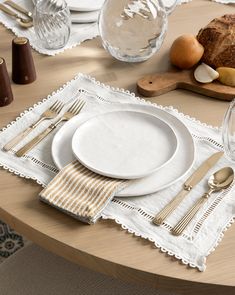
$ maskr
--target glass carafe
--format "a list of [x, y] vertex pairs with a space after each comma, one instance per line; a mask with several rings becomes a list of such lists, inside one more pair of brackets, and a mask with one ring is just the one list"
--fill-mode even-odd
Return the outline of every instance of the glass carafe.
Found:
[[104, 48], [114, 57], [119, 60], [127, 62], [140, 62], [146, 60], [154, 54], [161, 46], [163, 42], [167, 29], [168, 22], [167, 21], [168, 14], [172, 12], [179, 0], [171, 0], [172, 6], [165, 7], [162, 0], [106, 0], [100, 13], [99, 22], [99, 29]]

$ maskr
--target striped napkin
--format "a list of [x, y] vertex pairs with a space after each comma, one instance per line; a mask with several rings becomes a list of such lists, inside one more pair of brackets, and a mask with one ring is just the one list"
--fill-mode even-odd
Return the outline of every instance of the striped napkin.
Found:
[[127, 180], [114, 179], [99, 175], [89, 170], [77, 161], [74, 161], [62, 169], [56, 176], [40, 194], [39, 196], [41, 200], [74, 217], [83, 222], [91, 224], [95, 223], [100, 216], [102, 211], [115, 195], [118, 192], [124, 188], [128, 182]]

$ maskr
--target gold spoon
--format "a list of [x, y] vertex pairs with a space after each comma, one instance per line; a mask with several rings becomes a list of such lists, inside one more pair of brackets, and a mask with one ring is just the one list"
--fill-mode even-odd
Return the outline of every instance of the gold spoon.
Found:
[[1, 4], [0, 5], [0, 10], [2, 10], [2, 11], [16, 19], [16, 20], [21, 27], [25, 28], [29, 28], [33, 26], [33, 22], [29, 19], [26, 19], [21, 17], [16, 13], [6, 7], [5, 5]]
[[173, 235], [178, 235], [182, 234], [182, 233], [192, 220], [196, 214], [211, 195], [214, 192], [222, 190], [227, 188], [230, 186], [234, 179], [234, 173], [233, 169], [229, 167], [226, 167], [221, 169], [216, 172], [209, 178], [208, 183], [209, 189], [193, 206], [188, 212], [176, 225], [171, 231]]

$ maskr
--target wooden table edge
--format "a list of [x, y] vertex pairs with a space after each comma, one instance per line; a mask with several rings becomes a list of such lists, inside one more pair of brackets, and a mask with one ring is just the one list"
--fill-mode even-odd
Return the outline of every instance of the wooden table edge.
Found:
[[40, 246], [46, 250], [51, 252], [83, 267], [85, 267], [93, 271], [101, 273], [121, 280], [130, 283], [145, 285], [162, 290], [178, 292], [180, 294], [188, 294], [190, 289], [190, 295], [195, 295], [201, 292], [201, 295], [210, 293], [207, 292], [226, 292], [226, 295], [234, 295], [235, 290], [235, 286], [227, 284], [222, 285], [211, 283], [204, 283], [197, 281], [184, 280], [180, 278], [174, 278], [143, 271], [119, 264], [115, 262], [109, 261], [94, 255], [72, 247], [65, 244], [61, 241], [55, 239], [43, 233], [32, 227], [5, 211], [4, 209], [0, 208], [0, 218], [18, 232], [26, 237], [31, 239], [31, 241]]
[[[38, 72], [38, 78], [35, 83], [20, 87], [13, 85], [15, 100], [13, 104], [3, 110], [1, 121], [3, 125], [7, 125], [9, 121], [13, 120], [18, 113], [45, 97], [45, 94], [51, 93], [72, 78], [79, 72], [85, 73], [110, 86], [133, 90], [134, 81], [145, 75], [166, 69], [168, 65], [165, 59], [165, 54], [175, 37], [183, 33], [195, 33], [213, 18], [226, 13], [231, 13], [232, 6], [220, 4], [204, 0], [198, 1], [179, 6], [169, 19], [169, 28], [167, 36], [162, 48], [157, 55], [143, 65], [122, 66], [117, 62], [111, 59], [100, 46], [100, 41], [92, 40], [72, 50], [50, 59], [37, 53], [33, 52]], [[54, 238], [27, 223], [23, 222], [24, 218], [14, 214], [15, 207], [10, 204], [0, 209], [0, 217], [13, 228], [42, 247], [71, 261], [96, 271], [131, 282], [140, 283], [181, 294], [200, 295], [218, 294], [235, 295], [235, 282], [231, 280], [227, 283], [223, 283], [221, 278], [215, 276], [215, 280], [219, 281], [220, 285], [208, 282], [201, 282], [199, 277], [186, 280], [166, 276], [140, 270], [109, 261], [85, 252], [77, 248], [73, 248]], [[153, 101], [163, 105], [172, 105], [184, 113], [213, 125], [218, 125], [219, 118], [225, 110], [225, 103], [217, 101], [212, 107], [212, 99], [184, 91], [174, 91], [175, 99], [171, 100], [171, 95], [166, 94]], [[1, 27], [2, 40], [1, 45], [2, 54], [6, 60], [9, 69], [11, 65], [10, 45], [13, 34], [5, 28]], [[12, 191], [2, 188], [3, 198], [3, 203], [8, 204], [11, 198], [15, 201], [18, 194], [17, 188], [13, 195], [8, 195]], [[227, 239], [228, 232], [226, 236], [226, 244], [222, 245], [222, 254], [229, 250], [227, 241], [234, 241], [234, 234]], [[200, 104], [204, 105], [206, 99], [208, 110], [211, 106], [215, 112], [202, 113]], [[55, 79], [48, 79], [48, 66], [57, 74]], [[190, 103], [194, 103], [194, 97], [197, 102], [193, 111]], [[27, 191], [32, 201], [34, 196]], [[189, 26], [185, 27], [186, 21], [189, 21]], [[171, 30], [175, 25], [177, 30]], [[40, 86], [45, 82], [45, 88]], [[230, 263], [229, 257], [225, 262]], [[193, 10], [193, 17], [189, 14]], [[199, 19], [198, 12], [202, 12]], [[223, 268], [219, 273], [223, 275]], [[134, 238], [130, 235], [130, 240]], [[229, 269], [234, 270], [234, 266]], [[233, 253], [230, 257], [234, 257]]]

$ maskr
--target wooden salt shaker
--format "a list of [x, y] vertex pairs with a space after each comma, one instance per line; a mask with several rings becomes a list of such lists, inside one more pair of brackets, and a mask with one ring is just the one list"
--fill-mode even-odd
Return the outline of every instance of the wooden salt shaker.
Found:
[[24, 37], [17, 37], [13, 39], [12, 44], [12, 80], [17, 84], [27, 84], [31, 83], [36, 80], [36, 73], [33, 59], [28, 39]]
[[12, 92], [10, 79], [7, 71], [6, 64], [4, 59], [0, 57], [0, 107], [6, 106], [6, 105], [10, 104], [13, 100], [13, 96]]

